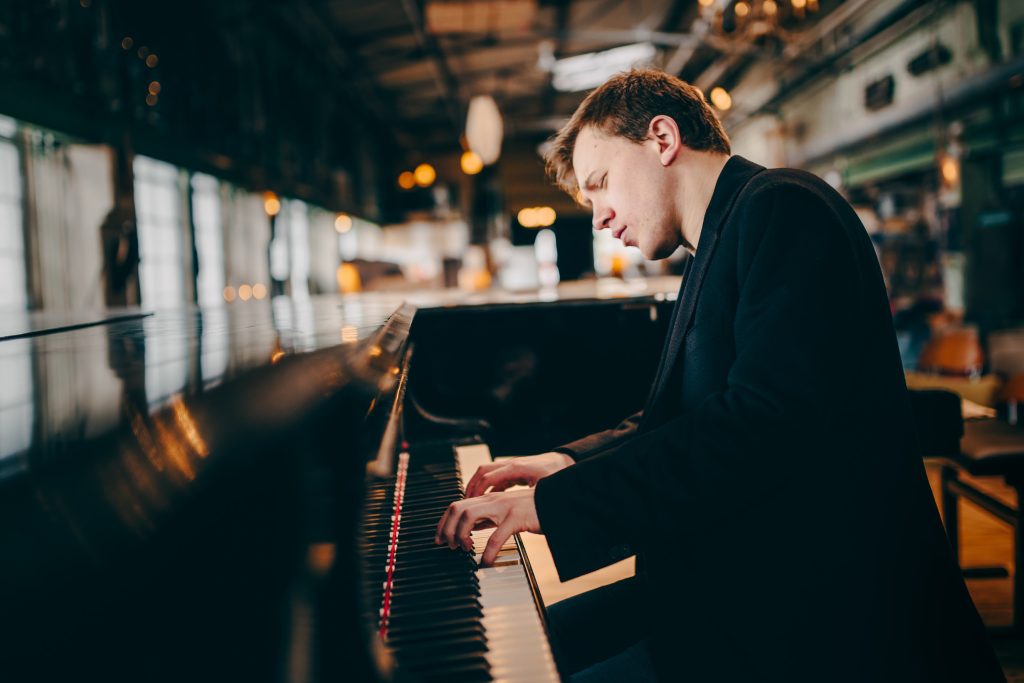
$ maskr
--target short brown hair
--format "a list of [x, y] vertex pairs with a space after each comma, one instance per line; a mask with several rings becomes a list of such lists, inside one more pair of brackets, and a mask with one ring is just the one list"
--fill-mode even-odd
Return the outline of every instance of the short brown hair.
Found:
[[571, 118], [553, 138], [545, 157], [547, 172], [557, 184], [570, 194], [574, 194], [578, 186], [572, 170], [572, 157], [577, 137], [584, 127], [592, 126], [607, 134], [621, 136], [638, 144], [647, 138], [649, 124], [656, 115], [667, 115], [674, 119], [679, 128], [683, 142], [688, 148], [699, 151], [712, 151], [731, 154], [730, 142], [719, 120], [697, 88], [669, 74], [653, 69], [635, 69], [614, 76], [589, 94], [579, 106]]

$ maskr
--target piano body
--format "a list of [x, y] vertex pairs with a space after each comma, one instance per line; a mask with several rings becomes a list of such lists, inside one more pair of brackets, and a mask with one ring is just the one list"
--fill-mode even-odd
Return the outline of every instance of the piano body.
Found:
[[[536, 582], [518, 540], [507, 543], [493, 568], [478, 568], [474, 554], [432, 546], [433, 529], [444, 507], [459, 496], [474, 468], [494, 455], [533, 453], [613, 422], [642, 403], [654, 371], [678, 279], [646, 291], [605, 293], [592, 289], [554, 301], [529, 298], [422, 296], [403, 302], [389, 296], [323, 297], [300, 303], [284, 299], [211, 309], [119, 313], [91, 318], [28, 316], [0, 318], [0, 367], [9, 386], [0, 405], [0, 478], [0, 676], [6, 681], [70, 680], [71, 676], [110, 681], [416, 681], [559, 680]], [[28, 418], [31, 427], [21, 446], [9, 435]], [[484, 531], [473, 533], [478, 550], [487, 540]]]

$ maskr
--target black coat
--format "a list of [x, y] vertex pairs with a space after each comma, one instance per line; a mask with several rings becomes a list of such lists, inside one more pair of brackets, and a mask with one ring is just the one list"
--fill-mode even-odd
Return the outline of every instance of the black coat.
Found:
[[853, 209], [833, 190], [813, 175], [793, 170], [770, 170], [733, 156], [717, 182], [694, 257], [677, 301], [659, 370], [644, 411], [614, 428], [564, 446], [578, 463], [537, 483], [536, 508], [561, 580], [573, 578], [637, 552], [639, 571], [651, 588], [651, 648], [662, 677], [675, 681], [987, 681], [1004, 679], [942, 529], [919, 452], [885, 289], [872, 245]]

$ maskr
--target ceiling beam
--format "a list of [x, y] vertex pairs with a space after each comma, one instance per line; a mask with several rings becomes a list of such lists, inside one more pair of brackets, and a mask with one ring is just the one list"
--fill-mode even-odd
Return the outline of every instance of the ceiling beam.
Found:
[[401, 0], [401, 4], [408, 20], [411, 24], [418, 45], [433, 61], [435, 69], [435, 76], [440, 93], [441, 92], [456, 135], [454, 143], [460, 134], [463, 126], [463, 118], [461, 104], [458, 98], [458, 83], [449, 67], [444, 53], [434, 36], [426, 32], [423, 27], [423, 18], [415, 0]]

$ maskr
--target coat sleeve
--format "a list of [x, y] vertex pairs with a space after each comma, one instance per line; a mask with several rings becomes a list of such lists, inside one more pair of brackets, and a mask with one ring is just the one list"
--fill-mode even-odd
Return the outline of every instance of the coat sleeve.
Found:
[[784, 186], [759, 190], [758, 196], [738, 205], [730, 222], [738, 226], [737, 267], [738, 299], [734, 318], [735, 356], [723, 390], [709, 394], [694, 408], [538, 482], [535, 499], [541, 527], [547, 538], [560, 577], [563, 581], [594, 570], [653, 544], [669, 519], [685, 530], [685, 520], [697, 510], [713, 515], [726, 501], [771, 487], [806, 457], [816, 430], [824, 430], [832, 355], [857, 332], [850, 326], [864, 300], [858, 295], [860, 274], [855, 250], [838, 216], [820, 197], [799, 187]]
[[619, 445], [634, 435], [638, 429], [643, 413], [640, 411], [624, 419], [617, 427], [586, 436], [554, 449], [557, 452], [565, 453], [578, 462], [593, 456], [601, 452]]

